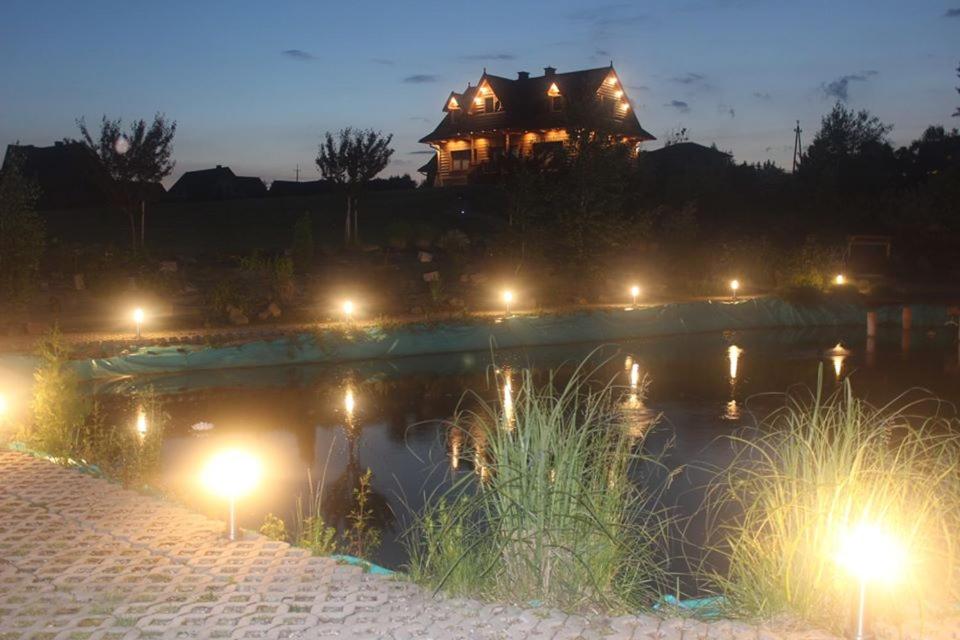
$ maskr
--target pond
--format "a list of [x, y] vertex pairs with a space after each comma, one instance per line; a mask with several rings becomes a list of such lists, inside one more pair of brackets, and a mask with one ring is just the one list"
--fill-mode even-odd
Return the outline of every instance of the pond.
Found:
[[950, 402], [960, 400], [958, 354], [953, 332], [948, 328], [902, 336], [899, 331], [884, 332], [868, 343], [860, 327], [690, 335], [595, 345], [586, 344], [445, 355], [331, 365], [222, 370], [116, 381], [93, 388], [107, 412], [119, 419], [136, 421], [127, 396], [150, 385], [163, 399], [171, 420], [162, 450], [163, 482], [180, 500], [215, 517], [225, 518], [226, 506], [208, 497], [199, 487], [198, 474], [207, 456], [226, 445], [241, 443], [262, 455], [266, 467], [261, 487], [238, 505], [241, 526], [256, 530], [268, 512], [293, 522], [298, 495], [309, 501], [310, 481], [323, 484], [323, 511], [327, 520], [343, 528], [358, 476], [370, 468], [377, 525], [384, 531], [383, 544], [369, 560], [398, 569], [406, 561], [400, 538], [411, 509], [420, 509], [425, 495], [450, 481], [452, 475], [476, 473], [470, 460], [461, 460], [447, 423], [467, 389], [491, 398], [503, 392], [493, 387], [492, 364], [515, 371], [528, 367], [540, 372], [576, 363], [596, 350], [592, 361], [605, 363], [597, 378], [612, 378], [629, 390], [632, 376], [649, 379], [648, 397], [630, 413], [639, 433], [658, 417], [652, 440], [654, 447], [671, 441], [667, 464], [685, 467], [664, 498], [685, 514], [695, 512], [710, 474], [703, 468], [725, 462], [730, 446], [719, 437], [733, 433], [782, 402], [777, 395], [794, 385], [815, 386], [822, 367], [825, 388], [834, 390], [841, 379], [850, 378], [856, 394], [875, 404], [887, 402], [908, 388], [921, 387]]

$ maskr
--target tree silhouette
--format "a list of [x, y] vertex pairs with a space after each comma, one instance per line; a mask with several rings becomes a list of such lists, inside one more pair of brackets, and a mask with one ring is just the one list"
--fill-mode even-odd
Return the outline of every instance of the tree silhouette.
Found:
[[[960, 117], [960, 108], [959, 106], [955, 112], [954, 112], [953, 116], [956, 117]], [[958, 78], [960, 78], [960, 66], [958, 66], [957, 71]], [[960, 87], [955, 88], [959, 94], [960, 92]]]
[[326, 132], [324, 139], [320, 144], [316, 163], [322, 176], [338, 185], [346, 191], [345, 243], [348, 245], [359, 241], [358, 230], [359, 198], [365, 186], [386, 167], [394, 151], [390, 146], [392, 134], [385, 135], [372, 129], [358, 130], [349, 127], [339, 131], [336, 137], [330, 132]]
[[23, 176], [20, 169], [21, 159], [12, 155], [0, 176], [0, 300], [22, 302], [29, 296], [39, 269], [45, 246], [45, 233], [43, 220], [34, 210], [40, 192], [33, 182]]
[[[111, 120], [103, 115], [99, 136], [95, 141], [82, 117], [77, 122], [82, 135], [81, 142], [96, 154], [112, 181], [107, 187], [115, 202], [128, 215], [131, 232], [132, 247], [135, 251], [144, 247], [145, 235], [146, 201], [152, 185], [159, 182], [171, 173], [175, 163], [171, 160], [173, 138], [176, 130], [176, 122], [168, 122], [163, 114], [157, 113], [149, 127], [143, 119], [131, 122], [128, 133], [123, 133], [121, 119]], [[136, 212], [140, 208], [140, 222], [138, 228]]]

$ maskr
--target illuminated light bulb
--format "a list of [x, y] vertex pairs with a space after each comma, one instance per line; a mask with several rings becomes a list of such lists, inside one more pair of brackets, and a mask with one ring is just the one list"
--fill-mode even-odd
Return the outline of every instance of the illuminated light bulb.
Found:
[[633, 391], [637, 391], [640, 377], [639, 370], [639, 364], [633, 363], [631, 367], [630, 374], [630, 386]]
[[617, 85], [618, 81], [616, 77], [610, 75], [607, 79], [607, 83], [612, 86], [613, 86]]
[[632, 299], [632, 303], [633, 307], [636, 307], [638, 298], [641, 292], [641, 288], [637, 285], [633, 285], [630, 290], [630, 292]]
[[845, 276], [842, 274], [837, 274], [834, 280], [835, 284], [839, 286], [841, 286], [845, 284]]
[[145, 316], [143, 309], [138, 307], [133, 312], [133, 319], [135, 323], [136, 327], [136, 337], [139, 339], [141, 336], [142, 323], [143, 323]]
[[891, 535], [875, 524], [863, 522], [852, 528], [842, 537], [835, 561], [852, 576], [859, 581], [859, 601], [856, 636], [856, 640], [864, 640], [864, 624], [866, 597], [866, 587], [868, 582], [894, 583], [903, 572], [906, 564], [906, 555], [904, 547]]
[[506, 315], [509, 315], [512, 302], [514, 301], [514, 293], [509, 289], [502, 292], [502, 299], [505, 305]]
[[229, 449], [219, 453], [209, 460], [202, 472], [201, 477], [202, 484], [212, 493], [229, 501], [229, 521], [228, 536], [231, 541], [236, 540], [237, 529], [236, 524], [236, 500], [250, 493], [259, 483], [262, 473], [260, 460], [248, 452], [237, 449]]
[[729, 371], [729, 376], [731, 380], [736, 380], [738, 373], [739, 360], [743, 350], [735, 345], [731, 345], [728, 347]]
[[740, 283], [738, 279], [734, 279], [730, 281], [729, 286], [732, 292], [733, 298], [736, 299], [738, 292], [740, 288]]
[[618, 99], [622, 98], [624, 94], [622, 90], [616, 90], [614, 94], [617, 99]]
[[355, 306], [352, 300], [345, 300], [342, 305], [342, 310], [345, 317], [348, 321], [351, 318], [355, 311]]

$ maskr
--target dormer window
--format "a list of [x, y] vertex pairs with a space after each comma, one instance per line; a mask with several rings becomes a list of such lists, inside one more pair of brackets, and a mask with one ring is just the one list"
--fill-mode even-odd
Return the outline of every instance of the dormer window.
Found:
[[451, 110], [458, 110], [460, 107], [459, 103], [456, 98], [457, 97], [451, 97], [448, 103], [448, 109]]
[[605, 82], [610, 86], [612, 87], [617, 85], [618, 83], [616, 76], [612, 75], [611, 75], [607, 77]]
[[560, 97], [561, 94], [559, 88], [556, 83], [551, 83], [550, 87], [548, 88], [547, 95], [552, 98]]

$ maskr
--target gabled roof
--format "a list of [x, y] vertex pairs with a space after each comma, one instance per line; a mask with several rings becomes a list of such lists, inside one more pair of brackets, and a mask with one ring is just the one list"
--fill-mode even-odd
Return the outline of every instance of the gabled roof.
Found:
[[22, 175], [36, 183], [40, 190], [39, 209], [99, 205], [108, 202], [112, 179], [100, 163], [96, 155], [83, 144], [76, 142], [58, 142], [51, 146], [45, 147], [12, 144], [7, 146], [3, 167], [16, 163]]
[[[616, 78], [616, 72], [611, 66], [565, 73], [546, 73], [542, 76], [532, 77], [521, 76], [514, 80], [484, 72], [477, 86], [469, 86], [462, 94], [454, 93], [449, 94], [457, 99], [462, 108], [452, 111], [448, 110], [449, 96], [444, 107], [446, 114], [440, 124], [419, 142], [429, 143], [487, 130], [529, 130], [586, 126], [585, 119], [597, 103], [593, 101], [606, 79], [612, 74]], [[654, 140], [653, 136], [642, 128], [633, 109], [631, 108], [616, 116], [611, 112], [601, 116], [606, 126], [614, 133], [642, 140]], [[471, 107], [480, 87], [487, 84], [501, 103], [502, 110], [494, 113], [471, 113]], [[548, 90], [554, 82], [568, 105], [561, 111], [552, 110]]]

